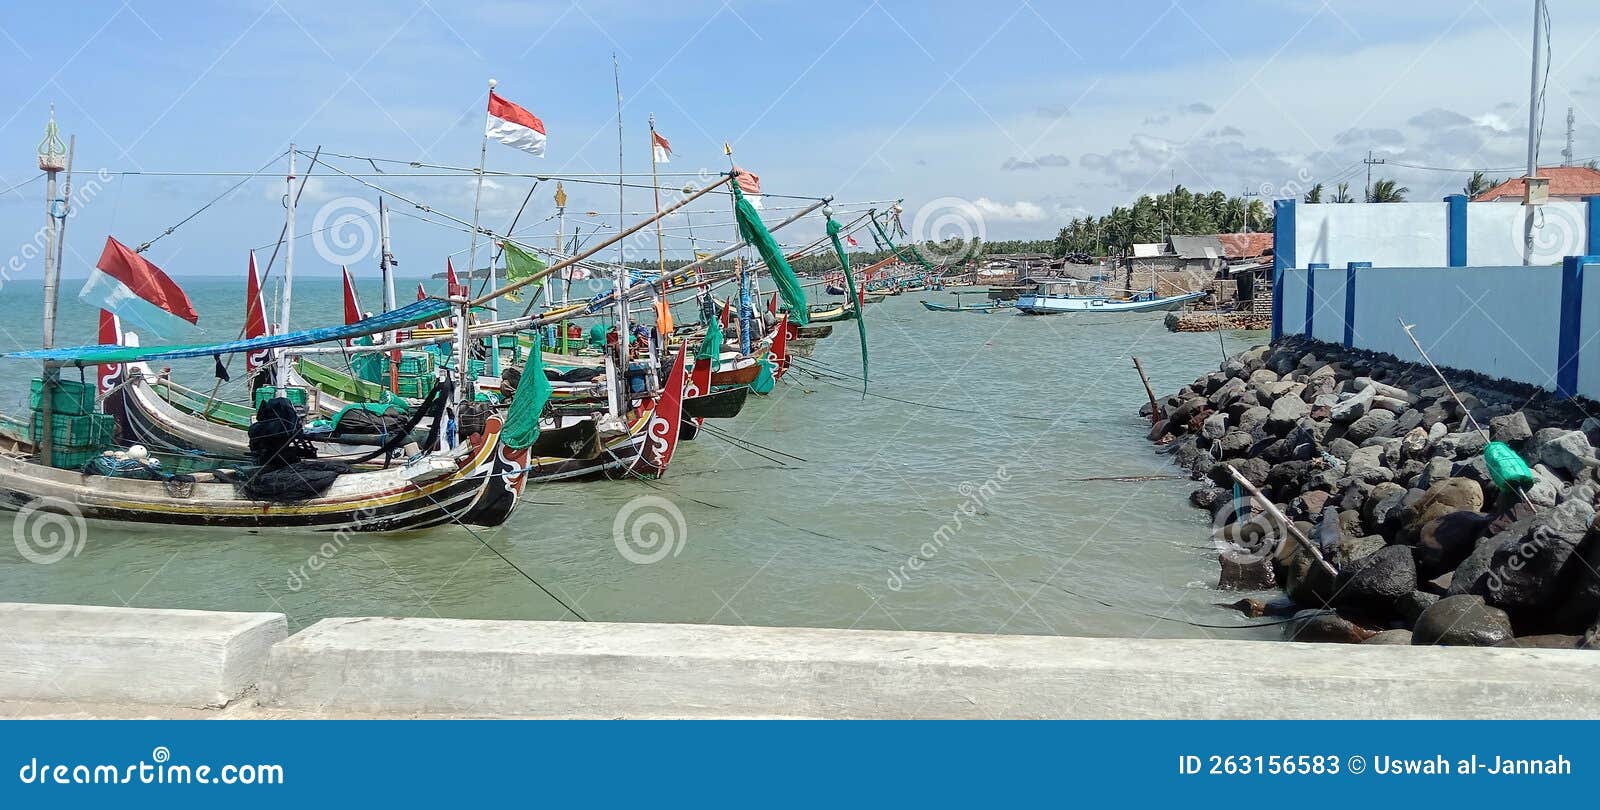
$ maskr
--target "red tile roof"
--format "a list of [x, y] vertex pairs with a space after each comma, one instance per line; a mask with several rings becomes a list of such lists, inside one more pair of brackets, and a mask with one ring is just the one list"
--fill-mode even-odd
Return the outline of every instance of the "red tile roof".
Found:
[[[1550, 178], [1550, 194], [1551, 198], [1577, 199], [1600, 194], [1600, 172], [1586, 167], [1557, 167], [1540, 167], [1538, 175]], [[1520, 177], [1507, 180], [1473, 198], [1474, 202], [1493, 201], [1521, 201], [1525, 194], [1525, 181]]]
[[1274, 235], [1270, 233], [1232, 233], [1230, 234], [1218, 234], [1217, 237], [1224, 247], [1226, 257], [1232, 259], [1255, 258], [1272, 252], [1274, 244]]

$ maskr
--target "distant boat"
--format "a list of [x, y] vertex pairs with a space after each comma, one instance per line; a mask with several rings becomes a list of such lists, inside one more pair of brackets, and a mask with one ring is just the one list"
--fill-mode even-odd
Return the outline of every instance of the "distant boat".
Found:
[[1099, 292], [1099, 288], [1082, 281], [1041, 282], [1038, 292], [1019, 296], [1016, 306], [1019, 313], [1036, 315], [1078, 313], [1129, 313], [1178, 310], [1184, 303], [1204, 297], [1205, 292], [1193, 292], [1157, 298], [1153, 290], [1144, 290], [1127, 299], [1118, 300]]
[[1004, 301], [993, 301], [977, 304], [962, 304], [960, 298], [963, 293], [955, 291], [956, 305], [951, 305], [934, 303], [926, 300], [919, 301], [926, 310], [937, 312], [964, 312], [987, 313], [1003, 309], [1011, 309], [1015, 304]]

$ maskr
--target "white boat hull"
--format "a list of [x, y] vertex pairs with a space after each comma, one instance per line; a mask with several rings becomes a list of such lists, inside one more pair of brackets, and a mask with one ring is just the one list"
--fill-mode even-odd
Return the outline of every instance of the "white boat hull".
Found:
[[1025, 314], [1108, 313], [1132, 313], [1170, 311], [1178, 309], [1185, 303], [1203, 297], [1203, 291], [1141, 301], [1118, 301], [1107, 298], [1087, 297], [1060, 297], [1029, 295], [1019, 296], [1016, 307], [1019, 312]]

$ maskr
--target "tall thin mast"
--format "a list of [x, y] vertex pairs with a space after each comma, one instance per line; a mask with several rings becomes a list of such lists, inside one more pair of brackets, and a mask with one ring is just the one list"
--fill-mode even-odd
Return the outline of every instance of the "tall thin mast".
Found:
[[[480, 162], [478, 167], [471, 236], [469, 244], [469, 264], [467, 274], [468, 300], [477, 269], [476, 259], [481, 203], [486, 160], [488, 135], [486, 128], [480, 146]], [[457, 348], [459, 374], [462, 383], [457, 390], [458, 399], [469, 398], [466, 383], [469, 376], [471, 347], [466, 344], [468, 320], [471, 307], [463, 305], [458, 322], [458, 335], [460, 343]], [[490, 375], [498, 375], [498, 351], [490, 351]], [[491, 320], [497, 320], [498, 298], [487, 302]], [[488, 289], [495, 289], [492, 261]], [[491, 93], [497, 85], [497, 81], [491, 78], [487, 84]]]
[[[618, 396], [612, 412], [619, 417], [625, 409], [624, 386], [630, 358], [630, 333], [626, 297], [621, 293], [628, 288], [628, 277], [625, 240], [618, 240], [618, 266], [615, 276], [615, 316], [616, 320], [618, 365], [617, 374], [609, 383]], [[626, 231], [625, 221], [622, 98], [620, 87], [620, 67], [613, 51], [614, 85], [616, 93], [618, 141], [618, 164], [619, 234]]]
[[[45, 137], [38, 150], [38, 166], [47, 173], [46, 201], [47, 231], [45, 249], [43, 349], [53, 348], [60, 267], [60, 234], [64, 227], [66, 200], [56, 198], [57, 173], [65, 167], [69, 172], [70, 187], [70, 149], [65, 165], [52, 106]], [[43, 364], [41, 411], [39, 415], [41, 436], [39, 449], [42, 462], [48, 465], [53, 462], [53, 444], [54, 392], [59, 380], [59, 366], [50, 360]]]
[[1524, 216], [1524, 239], [1523, 266], [1531, 265], [1534, 243], [1534, 229], [1536, 206], [1532, 204], [1531, 194], [1538, 169], [1539, 131], [1543, 112], [1541, 86], [1542, 65], [1547, 56], [1543, 53], [1545, 33], [1545, 0], [1535, 0], [1532, 55], [1527, 158]]
[[[383, 197], [379, 196], [380, 258], [379, 262], [383, 289], [383, 305], [385, 313], [396, 309], [396, 304], [393, 265], [397, 263], [394, 259], [390, 242], [388, 211]], [[392, 350], [389, 355], [389, 366], [390, 388], [392, 393], [398, 393], [398, 369], [400, 357], [400, 350]], [[385, 335], [386, 341], [392, 344], [398, 342], [398, 330], [392, 330]]]
[[[556, 254], [555, 260], [559, 261], [565, 253], [564, 234], [564, 222], [567, 199], [562, 183], [558, 180], [554, 199], [557, 209]], [[569, 301], [570, 272], [562, 272], [563, 278], [557, 278], [561, 283], [560, 303], [564, 305]]]
[[[294, 264], [295, 228], [295, 215], [296, 205], [294, 184], [296, 171], [296, 154], [295, 147], [292, 142], [289, 149], [284, 202], [286, 210], [285, 230], [284, 267], [280, 292], [278, 334], [287, 334], [289, 330], [291, 309]], [[278, 351], [276, 361], [275, 395], [286, 396], [292, 363], [291, 354], [286, 351]]]

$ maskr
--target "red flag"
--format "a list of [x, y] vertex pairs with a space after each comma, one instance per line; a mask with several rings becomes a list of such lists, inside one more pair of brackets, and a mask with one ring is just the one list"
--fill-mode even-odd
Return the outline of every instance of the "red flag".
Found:
[[488, 117], [484, 136], [542, 157], [545, 151], [546, 131], [542, 121], [526, 109], [499, 96], [491, 90], [488, 99]]
[[775, 290], [769, 300], [767, 309], [770, 314], [777, 315], [778, 311], [778, 294]]
[[655, 163], [667, 163], [672, 153], [668, 140], [652, 129], [652, 147], [653, 159]]
[[[253, 250], [249, 257], [249, 266], [247, 280], [247, 295], [244, 337], [248, 339], [266, 336], [268, 332], [264, 302], [262, 295], [261, 283]], [[266, 366], [270, 363], [269, 350], [259, 350], [246, 353], [246, 369], [248, 374]]]
[[360, 306], [359, 300], [352, 277], [347, 268], [342, 267], [344, 300], [344, 317], [346, 325], [357, 323], [363, 319], [363, 312]]
[[759, 176], [735, 166], [736, 181], [740, 190], [746, 194], [753, 195], [761, 195], [760, 180]]
[[423, 301], [427, 299], [427, 295], [423, 284], [419, 281], [417, 289], [417, 294], [416, 301]]
[[636, 464], [640, 472], [659, 478], [664, 474], [675, 449], [679, 434], [686, 377], [687, 345], [682, 345], [679, 350], [647, 426], [645, 443]]
[[198, 315], [183, 290], [158, 267], [108, 235], [105, 247], [93, 273], [79, 294], [80, 299], [97, 308], [111, 311], [133, 328], [141, 328], [161, 336], [185, 333], [198, 322]]
[[786, 372], [790, 364], [787, 348], [788, 334], [789, 328], [787, 315], [781, 317], [771, 344], [770, 353], [776, 367], [772, 374], [774, 379], [780, 379]]
[[848, 235], [846, 237], [846, 243], [852, 247], [858, 247], [859, 245], [857, 241], [852, 236]]

